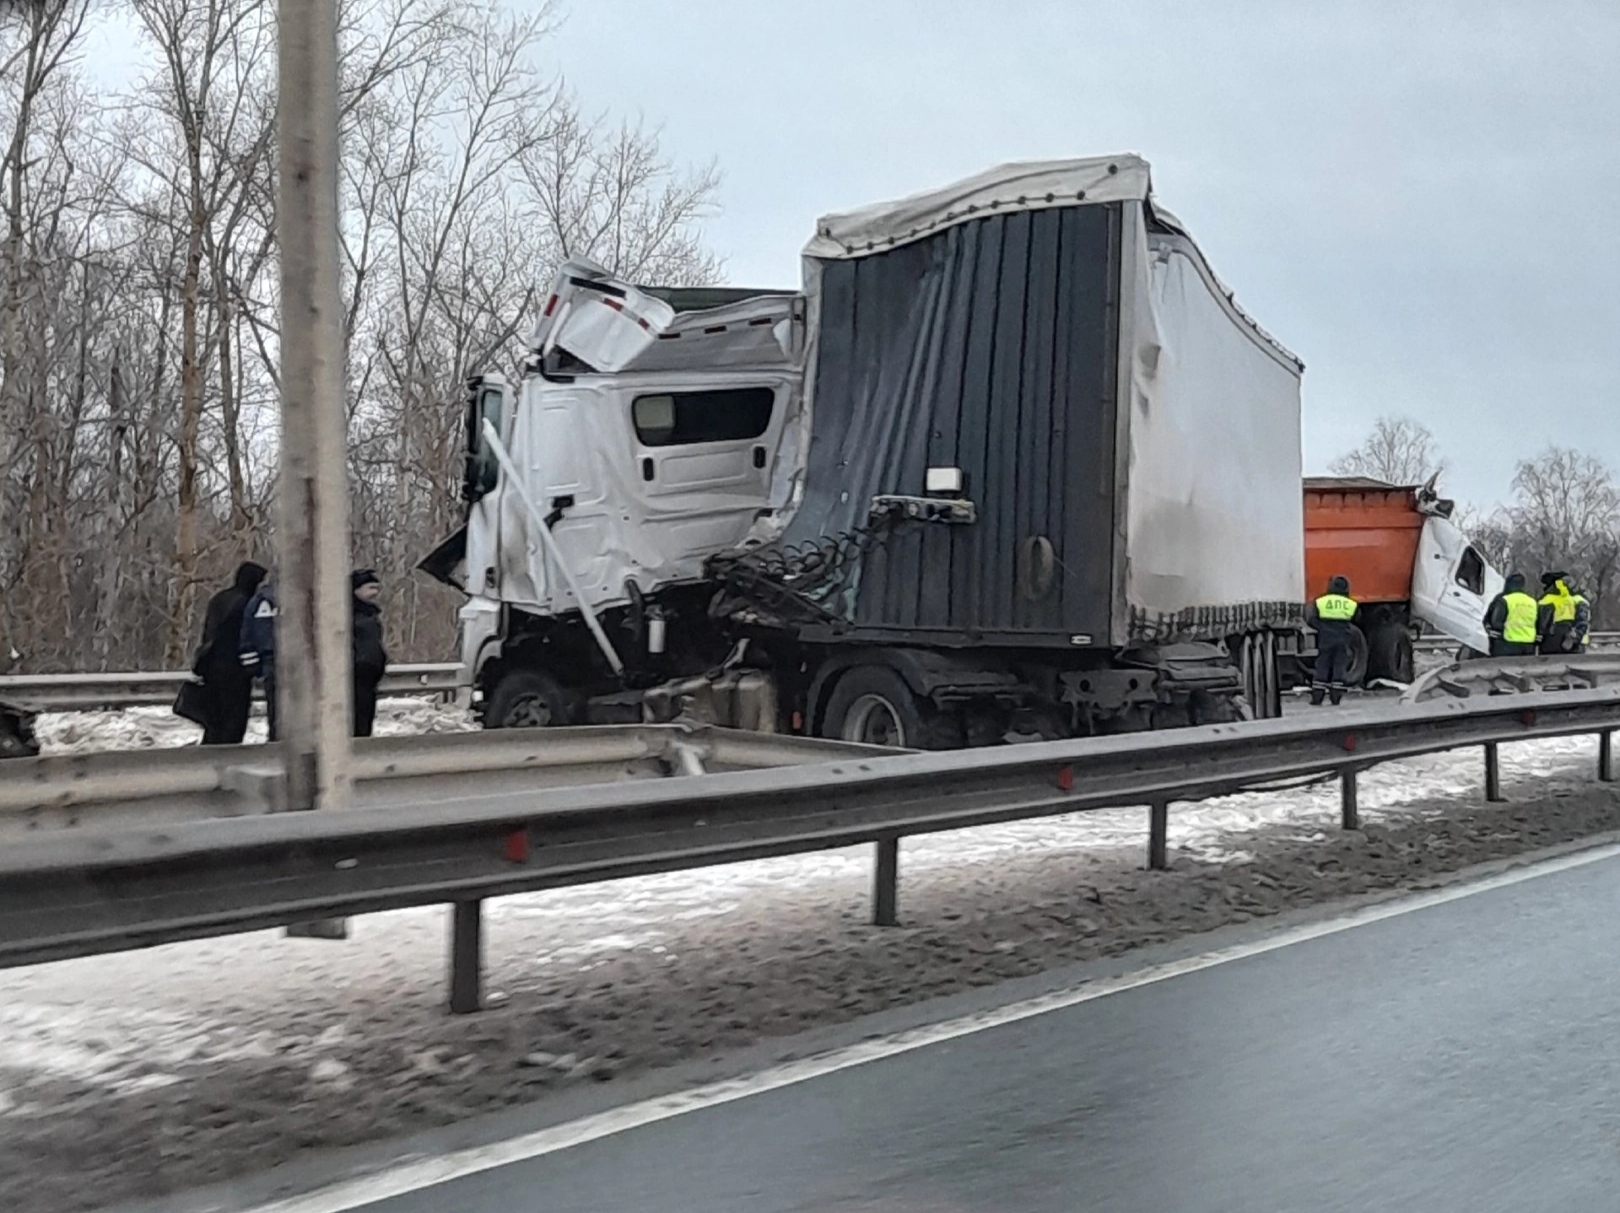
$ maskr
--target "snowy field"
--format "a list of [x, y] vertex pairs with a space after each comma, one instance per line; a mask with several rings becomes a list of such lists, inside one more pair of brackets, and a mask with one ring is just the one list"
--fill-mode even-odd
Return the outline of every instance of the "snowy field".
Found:
[[[1339, 832], [1337, 784], [1241, 795], [1171, 808], [1172, 873], [1144, 873], [1145, 810], [1106, 811], [908, 839], [902, 843], [902, 930], [867, 927], [871, 856], [864, 847], [505, 898], [488, 905], [487, 971], [494, 1009], [467, 1019], [443, 1015], [445, 914], [435, 907], [360, 918], [345, 943], [287, 939], [272, 931], [0, 973], [0, 1118], [30, 1159], [80, 1151], [84, 1116], [93, 1108], [111, 1151], [138, 1149], [160, 1133], [166, 1182], [193, 1182], [282, 1160], [289, 1147], [264, 1134], [289, 1115], [323, 1146], [385, 1137], [542, 1095], [550, 1087], [607, 1078], [990, 981], [1374, 887], [1619, 825], [1614, 796], [1594, 783], [1595, 739], [1573, 738], [1503, 746], [1503, 782], [1519, 808], [1480, 807], [1482, 761], [1477, 748], [1382, 766], [1361, 776], [1362, 833]], [[41, 731], [48, 750], [184, 744], [195, 737], [159, 710], [48, 718]], [[379, 733], [469, 727], [464, 716], [418, 699], [388, 702]]]

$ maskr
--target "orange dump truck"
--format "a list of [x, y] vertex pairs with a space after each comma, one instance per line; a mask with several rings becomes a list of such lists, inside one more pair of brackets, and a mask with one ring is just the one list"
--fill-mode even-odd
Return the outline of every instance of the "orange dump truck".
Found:
[[1420, 631], [1436, 632], [1456, 640], [1460, 647], [1483, 653], [1489, 648], [1482, 621], [1487, 603], [1501, 590], [1501, 577], [1450, 519], [1455, 503], [1437, 496], [1433, 480], [1422, 486], [1398, 486], [1371, 479], [1351, 477], [1314, 477], [1304, 480], [1305, 571], [1308, 596], [1323, 594], [1331, 577], [1341, 574], [1350, 580], [1351, 594], [1362, 606], [1362, 629], [1351, 670], [1352, 683], [1382, 679], [1408, 683], [1413, 675], [1413, 640]]

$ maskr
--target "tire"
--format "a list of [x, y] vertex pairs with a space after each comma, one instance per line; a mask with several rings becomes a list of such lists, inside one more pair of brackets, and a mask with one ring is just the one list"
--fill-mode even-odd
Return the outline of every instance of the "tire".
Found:
[[1360, 687], [1364, 685], [1368, 675], [1369, 655], [1369, 648], [1366, 636], [1359, 627], [1352, 625], [1349, 630], [1351, 649], [1350, 660], [1346, 678], [1347, 685], [1351, 687]]
[[1282, 681], [1274, 634], [1262, 632], [1242, 636], [1232, 645], [1234, 662], [1238, 667], [1242, 688], [1241, 695], [1248, 719], [1274, 718], [1281, 715]]
[[950, 729], [950, 722], [927, 703], [918, 699], [898, 673], [885, 666], [870, 665], [853, 667], [838, 680], [827, 702], [819, 732], [822, 737], [909, 749], [943, 749], [960, 747], [961, 739]]
[[1412, 640], [1408, 628], [1398, 623], [1385, 623], [1376, 628], [1368, 639], [1367, 679], [1386, 679], [1409, 685], [1414, 678], [1414, 657]]
[[575, 716], [575, 702], [549, 675], [534, 669], [513, 669], [503, 673], [487, 696], [483, 726], [488, 729], [547, 727], [573, 724]]
[[1266, 718], [1279, 718], [1282, 714], [1282, 673], [1278, 659], [1276, 635], [1268, 631], [1263, 637], [1261, 644], [1265, 713]]

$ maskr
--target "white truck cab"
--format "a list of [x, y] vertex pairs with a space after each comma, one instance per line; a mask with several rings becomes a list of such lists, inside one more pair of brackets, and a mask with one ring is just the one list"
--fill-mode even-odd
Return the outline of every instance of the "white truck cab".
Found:
[[1491, 650], [1484, 626], [1484, 615], [1489, 604], [1502, 590], [1505, 578], [1482, 557], [1467, 535], [1446, 517], [1430, 514], [1425, 520], [1413, 569], [1411, 610], [1412, 616], [1481, 656]]

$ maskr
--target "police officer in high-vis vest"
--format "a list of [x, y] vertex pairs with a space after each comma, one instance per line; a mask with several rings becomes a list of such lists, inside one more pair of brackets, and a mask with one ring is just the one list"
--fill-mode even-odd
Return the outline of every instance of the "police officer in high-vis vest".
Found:
[[1525, 592], [1525, 577], [1519, 573], [1512, 573], [1505, 580], [1503, 592], [1493, 599], [1486, 611], [1484, 622], [1491, 646], [1491, 656], [1522, 656], [1535, 654], [1540, 636], [1539, 619], [1540, 611], [1538, 601]]
[[1567, 572], [1550, 572], [1542, 575], [1543, 594], [1539, 604], [1540, 651], [1544, 654], [1570, 654], [1584, 651], [1589, 636], [1591, 609], [1587, 600], [1571, 588]]
[[1352, 654], [1353, 634], [1359, 615], [1359, 605], [1349, 594], [1349, 580], [1341, 575], [1330, 579], [1327, 593], [1316, 599], [1307, 612], [1307, 619], [1316, 636], [1317, 653], [1310, 693], [1311, 705], [1320, 706], [1326, 696], [1335, 706], [1340, 703], [1346, 688]]

